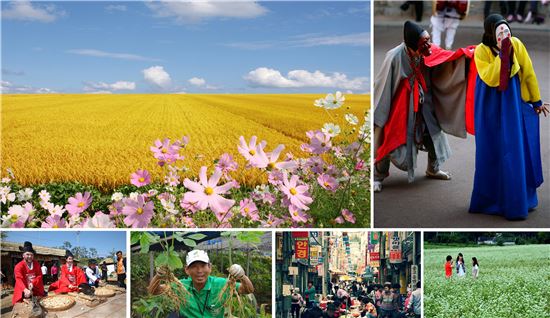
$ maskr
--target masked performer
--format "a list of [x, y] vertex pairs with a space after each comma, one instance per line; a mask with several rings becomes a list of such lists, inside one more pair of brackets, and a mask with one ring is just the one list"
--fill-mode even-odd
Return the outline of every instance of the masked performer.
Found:
[[461, 49], [456, 52], [446, 51], [431, 44], [429, 33], [413, 22], [407, 21], [404, 25], [404, 42], [388, 52], [375, 81], [374, 90], [375, 179], [373, 191], [378, 192], [382, 190], [382, 181], [389, 176], [390, 161], [400, 169], [408, 172], [408, 182], [414, 181], [414, 170], [416, 166], [418, 150], [428, 151], [427, 177], [442, 180], [450, 180], [452, 175], [440, 169], [441, 164], [451, 156], [451, 150], [444, 131], [462, 138], [466, 137], [468, 110], [468, 90], [471, 49]]
[[23, 260], [16, 265], [14, 270], [15, 280], [15, 284], [12, 302], [13, 306], [24, 299], [28, 299], [34, 296], [42, 297], [45, 294], [42, 277], [43, 278], [40, 266], [38, 262], [34, 260], [34, 254], [37, 254], [34, 250], [31, 242], [25, 241], [23, 247], [18, 248], [24, 253], [22, 254]]
[[51, 284], [48, 291], [53, 291], [58, 294], [61, 293], [75, 292], [79, 292], [79, 285], [86, 284], [86, 279], [84, 271], [74, 264], [74, 257], [72, 253], [68, 250], [66, 250], [65, 258], [67, 262], [61, 268], [61, 276], [59, 280]]
[[540, 150], [539, 119], [538, 114], [542, 113], [546, 116], [548, 112], [548, 103], [542, 103], [535, 73], [528, 53], [522, 42], [512, 35], [509, 25], [503, 17], [497, 14], [491, 14], [484, 22], [484, 33], [482, 41], [475, 49], [475, 61], [478, 72], [475, 93], [475, 130], [476, 152], [474, 184], [469, 212], [501, 215], [509, 219], [526, 219], [529, 211], [538, 205], [536, 190], [543, 182]]

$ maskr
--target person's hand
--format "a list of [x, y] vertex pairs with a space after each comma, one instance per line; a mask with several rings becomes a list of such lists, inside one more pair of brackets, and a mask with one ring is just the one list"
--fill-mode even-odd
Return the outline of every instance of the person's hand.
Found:
[[232, 276], [236, 279], [240, 279], [244, 277], [245, 275], [244, 269], [239, 265], [237, 264], [232, 264], [228, 270], [230, 275]]
[[32, 294], [31, 290], [27, 289], [24, 289], [24, 294], [25, 298], [28, 298], [32, 296]]
[[75, 286], [71, 284], [69, 284], [68, 287], [69, 289], [73, 289]]
[[547, 117], [547, 114], [550, 114], [550, 109], [549, 111], [550, 103], [546, 102], [547, 103], [543, 103], [540, 107], [534, 108], [535, 111], [539, 116], [542, 112], [544, 116]]

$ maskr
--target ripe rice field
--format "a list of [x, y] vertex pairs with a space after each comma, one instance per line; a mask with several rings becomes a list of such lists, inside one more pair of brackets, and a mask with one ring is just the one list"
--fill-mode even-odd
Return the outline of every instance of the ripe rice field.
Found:
[[[156, 139], [190, 137], [189, 146], [181, 153], [186, 157], [182, 163], [190, 169], [188, 175], [196, 176], [201, 165], [209, 165], [222, 154], [226, 152], [232, 154], [242, 168], [245, 162], [237, 150], [238, 139], [242, 134], [248, 141], [253, 134], [268, 142], [266, 151], [271, 151], [279, 144], [286, 145], [281, 157], [289, 151], [299, 158], [304, 155], [299, 146], [308, 140], [305, 131], [320, 129], [325, 122], [335, 122], [344, 129], [345, 123], [344, 114], [351, 112], [362, 120], [364, 112], [370, 105], [370, 95], [346, 95], [346, 101], [341, 109], [329, 111], [334, 120], [323, 109], [313, 106], [314, 100], [325, 96], [320, 94], [282, 95], [196, 95], [192, 94], [172, 95], [53, 95], [3, 95], [1, 114], [1, 164], [3, 177], [7, 168], [13, 168], [17, 182], [23, 185], [33, 185], [54, 182], [79, 182], [95, 186], [105, 192], [130, 182], [130, 174], [139, 169], [148, 169], [158, 182], [163, 173], [149, 149]], [[252, 185], [258, 179], [248, 170], [245, 175], [235, 176], [238, 181]]]
[[[496, 318], [507, 317], [530, 318], [550, 317], [550, 245], [519, 245], [517, 246], [503, 246], [431, 248], [425, 249], [424, 256], [425, 265], [424, 270], [424, 316], [438, 318], [459, 317], [470, 318], [479, 317]], [[459, 252], [463, 253], [466, 267], [466, 277], [458, 278], [454, 267], [456, 258]], [[444, 262], [447, 255], [451, 255], [453, 259], [453, 275], [450, 280], [445, 278]], [[479, 262], [479, 279], [473, 279], [471, 275], [472, 269], [471, 257], [476, 257]]]

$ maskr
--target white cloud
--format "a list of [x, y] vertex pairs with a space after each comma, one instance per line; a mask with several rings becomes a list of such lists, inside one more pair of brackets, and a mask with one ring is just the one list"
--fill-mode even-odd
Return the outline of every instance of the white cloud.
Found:
[[246, 0], [248, 1], [193, 1], [195, 2], [171, 1], [147, 2], [146, 4], [154, 13], [154, 17], [165, 18], [174, 18], [177, 23], [198, 23], [205, 19], [218, 18], [253, 18], [264, 15], [268, 10], [254, 1]]
[[306, 34], [294, 36], [287, 40], [275, 41], [243, 42], [228, 43], [226, 46], [242, 49], [251, 50], [255, 50], [275, 48], [302, 47], [331, 46], [370, 46], [370, 32], [364, 32], [362, 33], [357, 33], [341, 35], [318, 35]]
[[98, 90], [100, 91], [96, 91], [86, 92], [89, 94], [112, 94], [112, 92], [111, 91], [103, 90]]
[[130, 90], [135, 90], [136, 86], [135, 82], [121, 81], [117, 81], [117, 82], [110, 84], [103, 82], [86, 82], [83, 90], [86, 92], [95, 92], [99, 91], [103, 92], [107, 91]]
[[0, 81], [0, 92], [4, 94], [40, 94], [57, 93], [57, 92], [48, 88], [39, 88], [26, 85], [16, 85], [11, 82], [7, 81]]
[[207, 83], [206, 82], [203, 78], [192, 77], [194, 78], [189, 79], [188, 82], [193, 85], [196, 86], [203, 86]]
[[107, 52], [99, 50], [93, 49], [72, 49], [65, 52], [80, 55], [111, 58], [128, 60], [147, 61], [160, 61], [160, 60], [152, 58], [145, 57], [138, 55], [126, 53], [119, 53]]
[[215, 86], [208, 84], [207, 83], [205, 79], [196, 77], [194, 77], [188, 80], [188, 81], [190, 84], [199, 88], [210, 90], [217, 90], [221, 88], [222, 87]]
[[8, 6], [2, 12], [2, 17], [7, 19], [42, 22], [47, 23], [55, 21], [58, 17], [66, 15], [64, 11], [57, 10], [55, 5], [48, 4], [48, 5], [31, 4], [31, 2], [26, 0], [21, 0], [17, 1], [4, 2], [3, 6]]
[[304, 70], [293, 70], [289, 72], [286, 77], [282, 75], [280, 71], [264, 67], [260, 67], [248, 73], [244, 78], [250, 86], [257, 87], [288, 88], [334, 88], [350, 90], [364, 90], [368, 89], [368, 77], [359, 77], [350, 79], [344, 74], [336, 72], [328, 75], [320, 71], [311, 72]]
[[124, 5], [109, 5], [105, 7], [106, 10], [111, 13], [115, 11], [126, 11], [127, 9], [128, 8]]
[[144, 75], [144, 79], [151, 84], [163, 89], [168, 89], [171, 85], [171, 79], [170, 75], [166, 72], [162, 66], [152, 66], [152, 67], [142, 70], [142, 72]]

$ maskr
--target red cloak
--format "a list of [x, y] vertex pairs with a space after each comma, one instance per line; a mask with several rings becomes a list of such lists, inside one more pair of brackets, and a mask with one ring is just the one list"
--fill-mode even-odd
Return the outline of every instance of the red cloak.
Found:
[[[388, 120], [382, 130], [382, 142], [375, 155], [375, 163], [382, 159], [398, 147], [406, 143], [407, 134], [408, 106], [411, 92], [414, 97], [414, 111], [418, 111], [418, 85], [425, 87], [422, 75], [416, 71], [416, 78], [421, 80], [415, 82], [413, 88], [409, 83], [409, 78], [402, 79], [392, 99], [392, 105]], [[465, 121], [466, 131], [472, 135], [475, 133], [474, 126], [474, 96], [477, 71], [473, 58], [473, 54], [475, 46], [470, 46], [466, 48], [461, 48], [454, 52], [445, 50], [433, 44], [431, 48], [432, 54], [428, 57], [424, 57], [424, 64], [428, 67], [433, 67], [443, 63], [452, 61], [464, 56], [470, 60], [470, 64], [467, 82], [467, 87], [465, 103]]]
[[33, 261], [33, 266], [32, 270], [28, 268], [25, 261], [23, 260], [16, 265], [14, 269], [15, 283], [14, 291], [12, 301], [13, 306], [18, 302], [20, 302], [23, 298], [23, 292], [28, 286], [31, 282], [33, 285], [32, 291], [34, 296], [44, 296], [45, 293], [44, 288], [41, 269], [39, 264], [37, 261]]
[[[74, 292], [78, 292], [78, 286], [83, 283], [86, 283], [86, 278], [84, 273], [82, 269], [77, 266], [73, 264], [72, 272], [69, 272], [68, 268], [65, 263], [61, 268], [61, 276], [59, 280], [51, 284], [48, 291], [53, 291], [57, 294], [62, 293]], [[73, 285], [73, 288], [69, 288], [69, 285]]]

